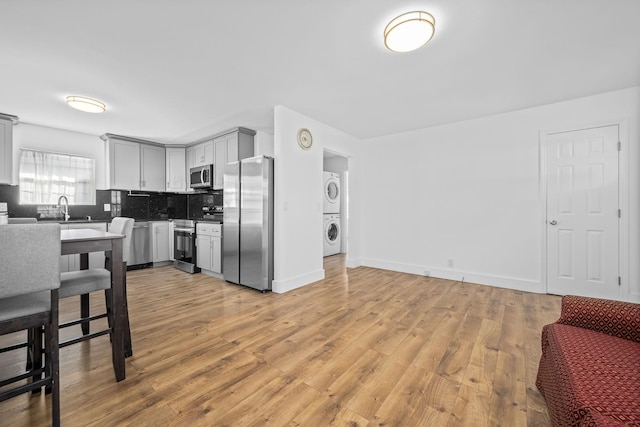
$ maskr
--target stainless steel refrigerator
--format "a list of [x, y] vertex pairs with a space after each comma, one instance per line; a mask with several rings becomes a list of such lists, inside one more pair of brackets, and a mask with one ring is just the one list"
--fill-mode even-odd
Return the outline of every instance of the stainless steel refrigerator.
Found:
[[259, 156], [227, 164], [224, 169], [223, 212], [223, 274], [226, 281], [247, 286], [264, 292], [272, 289], [273, 265], [273, 159], [265, 156]]

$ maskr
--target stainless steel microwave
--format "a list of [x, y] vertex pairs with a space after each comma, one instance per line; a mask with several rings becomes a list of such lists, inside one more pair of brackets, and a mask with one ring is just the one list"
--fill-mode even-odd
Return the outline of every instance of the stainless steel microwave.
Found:
[[209, 164], [207, 165], [199, 166], [190, 169], [190, 188], [213, 188], [214, 170], [214, 164]]

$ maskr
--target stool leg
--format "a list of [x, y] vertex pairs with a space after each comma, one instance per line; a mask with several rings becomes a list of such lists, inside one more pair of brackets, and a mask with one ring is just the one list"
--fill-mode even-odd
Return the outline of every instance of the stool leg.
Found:
[[27, 332], [27, 357], [26, 370], [29, 371], [34, 368], [33, 367], [34, 350], [33, 346], [34, 346], [35, 333], [33, 329], [28, 329]]
[[[43, 331], [41, 327], [36, 328], [32, 328], [28, 330], [28, 348], [29, 356], [28, 365], [30, 365], [26, 370], [34, 370], [42, 368], [43, 364]], [[32, 381], [35, 382], [41, 379], [43, 374], [41, 373], [32, 377]], [[37, 394], [42, 390], [39, 388], [32, 391], [32, 394]]]
[[[83, 294], [80, 296], [81, 304], [81, 318], [85, 319], [89, 317], [90, 313], [89, 302], [89, 298], [90, 298], [89, 294]], [[81, 323], [81, 327], [83, 335], [88, 335], [90, 331], [90, 321], [85, 321]]]
[[[52, 329], [50, 324], [44, 328], [44, 342], [45, 358], [44, 375], [47, 377], [52, 378], [52, 355], [51, 351], [52, 333]], [[52, 384], [48, 384], [50, 385], [45, 386], [45, 394], [52, 394]], [[42, 334], [40, 334], [40, 339], [42, 342]]]

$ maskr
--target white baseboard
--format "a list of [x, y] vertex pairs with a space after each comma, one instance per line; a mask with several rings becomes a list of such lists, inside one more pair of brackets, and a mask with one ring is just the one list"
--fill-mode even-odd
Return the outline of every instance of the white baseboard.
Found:
[[325, 278], [325, 274], [324, 269], [322, 269], [295, 277], [283, 280], [272, 280], [272, 292], [277, 293], [284, 293], [298, 288], [323, 279]]
[[429, 277], [439, 278], [456, 281], [461, 281], [522, 291], [537, 293], [545, 293], [543, 285], [540, 281], [485, 274], [449, 269], [434, 268], [434, 267], [392, 262], [374, 259], [363, 259], [361, 265], [364, 266], [424, 276], [426, 271], [429, 271]]
[[358, 258], [348, 258], [347, 256], [346, 263], [346, 267], [349, 268], [356, 268], [362, 266], [362, 260]]

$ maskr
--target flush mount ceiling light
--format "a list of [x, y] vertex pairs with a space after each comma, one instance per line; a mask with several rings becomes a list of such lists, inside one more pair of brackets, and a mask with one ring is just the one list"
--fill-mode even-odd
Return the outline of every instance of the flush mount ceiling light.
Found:
[[67, 96], [66, 100], [69, 106], [76, 109], [86, 112], [93, 113], [102, 113], [106, 110], [106, 106], [103, 102], [93, 99], [85, 97], [79, 96]]
[[385, 45], [389, 50], [397, 52], [408, 52], [417, 49], [425, 44], [432, 38], [435, 31], [435, 19], [431, 14], [421, 11], [415, 11], [402, 14], [391, 21], [386, 27], [384, 31], [384, 41]]

